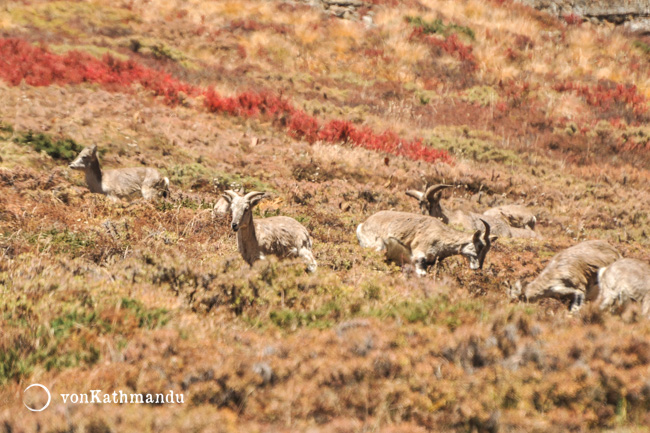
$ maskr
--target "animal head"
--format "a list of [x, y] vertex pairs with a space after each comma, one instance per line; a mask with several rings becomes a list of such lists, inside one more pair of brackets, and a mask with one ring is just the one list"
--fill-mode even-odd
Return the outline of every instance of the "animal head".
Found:
[[69, 164], [69, 168], [79, 170], [83, 170], [89, 167], [93, 161], [97, 160], [97, 146], [93, 145], [92, 147], [86, 147], [80, 152], [75, 160]]
[[224, 217], [230, 214], [231, 207], [230, 206], [230, 202], [225, 199], [224, 197], [220, 197], [213, 207], [213, 212], [212, 214], [214, 218], [220, 217]]
[[264, 192], [253, 191], [243, 196], [231, 190], [227, 190], [222, 196], [230, 205], [230, 209], [232, 217], [231, 226], [234, 232], [236, 232], [242, 228], [246, 228], [252, 221], [252, 208], [260, 202], [265, 195]]
[[438, 185], [434, 185], [427, 188], [424, 193], [416, 190], [407, 190], [406, 193], [409, 196], [418, 200], [420, 208], [422, 214], [432, 216], [438, 218], [443, 218], [443, 213], [440, 201], [443, 188], [444, 189], [453, 186], [451, 185], [440, 184]]
[[508, 296], [509, 299], [512, 300], [520, 299], [523, 295], [522, 296], [523, 289], [521, 280], [517, 280], [514, 284], [508, 281], [506, 283], [506, 292]]
[[482, 269], [485, 258], [491, 246], [491, 243], [498, 239], [494, 236], [490, 236], [490, 225], [482, 219], [481, 220], [485, 227], [485, 232], [479, 230], [475, 232], [472, 238], [472, 241], [463, 245], [460, 251], [460, 254], [467, 258], [471, 269], [473, 270]]

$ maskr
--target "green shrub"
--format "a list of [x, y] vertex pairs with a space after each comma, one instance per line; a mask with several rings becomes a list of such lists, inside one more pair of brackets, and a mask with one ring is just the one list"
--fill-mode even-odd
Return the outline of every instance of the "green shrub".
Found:
[[645, 54], [650, 56], [650, 45], [649, 45], [644, 42], [640, 40], [636, 40], [633, 44], [634, 47], [637, 48]]
[[14, 138], [15, 143], [31, 147], [38, 152], [44, 152], [54, 159], [72, 161], [83, 148], [73, 140], [68, 138], [54, 141], [50, 136], [42, 133], [36, 133], [29, 131]]
[[445, 25], [441, 19], [436, 19], [432, 21], [427, 21], [418, 16], [416, 17], [407, 16], [406, 21], [410, 24], [415, 27], [421, 28], [425, 34], [438, 34], [444, 36], [454, 33], [461, 33], [473, 40], [475, 39], [475, 33], [470, 27], [462, 26], [452, 23], [446, 24]]
[[134, 314], [138, 322], [138, 328], [154, 329], [165, 325], [169, 320], [169, 315], [167, 310], [163, 308], [148, 309], [138, 300], [127, 298], [121, 298], [121, 307], [129, 310]]

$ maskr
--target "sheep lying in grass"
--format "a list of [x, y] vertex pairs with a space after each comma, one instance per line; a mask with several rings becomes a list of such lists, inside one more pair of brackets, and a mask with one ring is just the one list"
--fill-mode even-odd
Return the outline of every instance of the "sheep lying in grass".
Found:
[[642, 314], [646, 317], [650, 317], [650, 265], [639, 260], [629, 258], [625, 258], [617, 261], [608, 266], [601, 268], [598, 272], [598, 282], [600, 290], [600, 295], [602, 300], [600, 306], [600, 310], [611, 309], [614, 307], [623, 308], [630, 301], [640, 302], [642, 306]]
[[[597, 276], [599, 268], [607, 266], [621, 258], [620, 253], [607, 242], [599, 240], [584, 241], [555, 255], [540, 274], [526, 286], [523, 292], [528, 301], [535, 301], [545, 297], [566, 298], [571, 298], [570, 311], [574, 312], [580, 309], [585, 299], [594, 301], [598, 296]], [[517, 296], [522, 293], [521, 281], [516, 282], [512, 295]]]
[[406, 194], [418, 201], [420, 208], [422, 214], [431, 216], [439, 219], [447, 224], [460, 226], [466, 230], [481, 230], [483, 226], [482, 221], [486, 221], [491, 225], [493, 234], [504, 237], [531, 238], [539, 238], [539, 234], [533, 231], [511, 227], [502, 217], [490, 216], [459, 210], [451, 210], [440, 203], [442, 190], [452, 185], [434, 185], [429, 187], [423, 192], [415, 190], [407, 190]]
[[160, 175], [156, 169], [147, 167], [139, 167], [125, 168], [102, 171], [97, 156], [97, 146], [93, 145], [82, 150], [74, 161], [70, 163], [69, 168], [84, 171], [89, 191], [106, 195], [113, 200], [124, 199], [131, 199], [139, 197], [149, 199], [159, 196], [167, 197], [169, 193], [169, 179]]
[[511, 227], [517, 228], [534, 230], [537, 220], [535, 215], [530, 210], [523, 206], [514, 204], [509, 204], [496, 207], [489, 209], [483, 213], [483, 215], [495, 217], [504, 219]]
[[229, 214], [230, 214], [230, 202], [223, 197], [220, 197], [218, 201], [215, 204], [213, 208], [213, 215], [216, 217], [223, 217]]
[[471, 269], [481, 269], [492, 242], [496, 240], [495, 236], [490, 236], [490, 224], [484, 221], [485, 232], [479, 231], [472, 233], [461, 232], [446, 225], [436, 218], [412, 213], [389, 211], [380, 211], [358, 226], [356, 233], [361, 246], [375, 249], [386, 254], [386, 259], [397, 262], [410, 262], [415, 266], [417, 275], [422, 276], [426, 274], [427, 267], [450, 256], [459, 254], [467, 258]]
[[231, 190], [226, 190], [222, 197], [229, 203], [232, 217], [231, 227], [237, 234], [238, 249], [245, 261], [250, 265], [269, 254], [282, 258], [293, 257], [300, 257], [307, 263], [309, 272], [315, 272], [317, 264], [312, 253], [312, 240], [306, 228], [294, 219], [286, 216], [279, 216], [253, 220], [252, 210], [261, 200], [266, 193], [256, 191], [250, 192], [243, 197]]

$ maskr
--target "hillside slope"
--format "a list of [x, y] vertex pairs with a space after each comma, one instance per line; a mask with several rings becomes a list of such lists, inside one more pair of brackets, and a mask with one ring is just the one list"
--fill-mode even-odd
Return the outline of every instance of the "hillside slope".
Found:
[[[416, 432], [421, 431], [646, 431], [650, 421], [650, 324], [634, 306], [619, 317], [587, 304], [579, 314], [569, 315], [566, 303], [549, 299], [535, 304], [507, 298], [509, 284], [533, 279], [556, 252], [585, 239], [606, 239], [627, 256], [649, 261], [650, 41], [607, 25], [595, 26], [574, 16], [558, 19], [509, 0], [407, 1], [372, 0], [347, 9], [299, 2], [243, 0], [9, 1], [0, 5], [0, 400], [0, 428], [7, 432], [108, 431]], [[444, 193], [445, 204], [479, 212], [503, 203], [522, 203], [535, 211], [542, 240], [499, 239], [488, 254], [484, 270], [473, 272], [461, 257], [449, 258], [423, 279], [408, 266], [400, 269], [358, 245], [354, 229], [374, 212], [386, 209], [418, 211], [405, 189], [423, 187], [425, 182], [458, 185]], [[302, 262], [270, 259], [249, 267], [240, 257], [228, 219], [212, 215], [211, 207], [226, 188], [269, 191], [254, 217], [285, 215], [296, 218], [311, 232], [319, 268], [315, 275], [305, 274]], [[66, 167], [82, 146], [98, 144], [103, 168], [152, 165], [171, 180], [171, 199], [116, 204], [87, 190], [83, 175]], [[95, 391], [143, 394], [173, 391], [185, 395], [183, 404], [71, 404], [60, 395]], [[42, 395], [22, 392], [34, 382], [52, 390], [52, 403], [44, 412], [29, 412], [22, 403], [43, 404]]]

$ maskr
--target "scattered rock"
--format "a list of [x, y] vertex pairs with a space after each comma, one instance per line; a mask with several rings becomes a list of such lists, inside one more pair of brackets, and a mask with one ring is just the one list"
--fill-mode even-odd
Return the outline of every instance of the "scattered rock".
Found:
[[[344, 19], [357, 21], [362, 20], [368, 28], [373, 25], [371, 14], [373, 13], [367, 11], [373, 7], [373, 3], [367, 3], [360, 0], [302, 0], [311, 6], [320, 8], [325, 12], [333, 16]], [[363, 8], [366, 12], [362, 17], [359, 10]]]
[[516, 0], [522, 3], [556, 16], [564, 16], [574, 14], [582, 17], [591, 22], [601, 22], [605, 21], [619, 25], [624, 25], [629, 31], [641, 33], [650, 33], [650, 3], [644, 0]]

